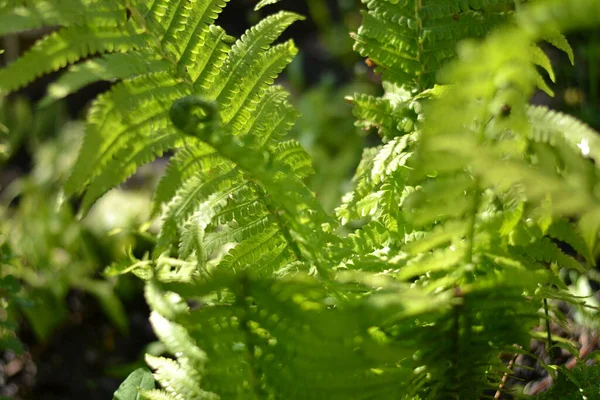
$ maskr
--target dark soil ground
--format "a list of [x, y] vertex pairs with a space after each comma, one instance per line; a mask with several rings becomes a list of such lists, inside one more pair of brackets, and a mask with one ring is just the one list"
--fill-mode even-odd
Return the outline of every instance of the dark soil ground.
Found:
[[38, 343], [29, 329], [25, 324], [20, 335], [27, 348], [23, 355], [18, 356], [11, 352], [4, 352], [0, 358], [0, 397], [18, 400], [69, 400], [73, 399], [100, 400], [111, 399], [113, 393], [129, 372], [136, 367], [131, 363], [141, 362], [143, 349], [149, 343], [156, 340], [148, 320], [149, 312], [141, 292], [130, 302], [125, 303], [131, 333], [127, 336], [120, 334], [111, 324], [99, 308], [94, 299], [78, 291], [71, 291], [68, 300], [70, 311], [68, 319], [47, 343]]

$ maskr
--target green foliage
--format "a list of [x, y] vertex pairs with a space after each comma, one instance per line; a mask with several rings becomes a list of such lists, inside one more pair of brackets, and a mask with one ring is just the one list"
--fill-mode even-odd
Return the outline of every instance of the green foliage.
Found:
[[551, 389], [537, 397], [542, 400], [561, 399], [570, 400], [591, 399], [598, 394], [598, 382], [600, 378], [600, 368], [598, 365], [590, 366], [586, 366], [582, 363], [570, 370], [566, 368], [560, 368], [556, 371], [557, 375], [556, 381]]
[[113, 400], [126, 400], [131, 399], [136, 400], [140, 400], [141, 398], [140, 390], [151, 390], [155, 387], [153, 375], [147, 368], [139, 368], [130, 374], [126, 380], [122, 383], [114, 395]]
[[514, 2], [510, 0], [479, 1], [439, 1], [426, 4], [418, 0], [396, 1], [362, 0], [369, 10], [363, 13], [363, 23], [355, 36], [355, 50], [363, 56], [370, 58], [377, 66], [376, 70], [383, 73], [383, 79], [394, 84], [401, 85], [411, 89], [415, 88], [420, 91], [429, 86], [435, 81], [435, 74], [443, 63], [454, 57], [456, 44], [462, 39], [485, 36], [492, 28], [509, 19]]
[[325, 79], [322, 83], [298, 96], [294, 103], [302, 115], [310, 115], [310, 118], [300, 118], [292, 128], [290, 135], [297, 139], [311, 156], [316, 173], [307, 178], [308, 185], [314, 191], [326, 210], [330, 211], [338, 205], [342, 194], [351, 188], [350, 178], [360, 158], [362, 149], [365, 145], [366, 137], [353, 125], [352, 110], [344, 101], [344, 95], [358, 91], [368, 91], [373, 89], [370, 85], [362, 84], [349, 84], [336, 89], [332, 82]]
[[280, 1], [281, 0], [260, 0], [255, 7], [255, 11], [259, 10], [264, 7], [271, 4], [274, 4]]
[[[18, 326], [17, 320], [14, 314], [14, 310], [11, 310], [11, 306], [18, 305], [26, 305], [26, 301], [19, 293], [21, 289], [19, 282], [14, 276], [10, 275], [0, 277], [0, 348], [12, 350], [19, 354], [23, 352], [23, 345], [18, 338], [16, 333]], [[3, 249], [3, 254], [6, 254], [6, 249]]]
[[[123, 256], [124, 247], [135, 245], [137, 236], [126, 230], [142, 223], [150, 206], [147, 199], [116, 191], [105, 197], [84, 221], [78, 221], [71, 206], [61, 203], [60, 190], [75, 160], [83, 128], [82, 124], [74, 122], [66, 123], [61, 107], [55, 107], [35, 113], [25, 101], [18, 101], [2, 110], [3, 120], [9, 129], [12, 146], [6, 157], [20, 150], [32, 152], [33, 168], [28, 176], [19, 176], [4, 187], [0, 199], [1, 230], [0, 245], [2, 250], [0, 278], [8, 284], [2, 298], [8, 295], [8, 316], [24, 315], [39, 340], [47, 340], [58, 326], [64, 322], [68, 314], [66, 298], [70, 290], [78, 289], [93, 295], [113, 324], [123, 332], [128, 332], [128, 323], [123, 305], [115, 292], [115, 281], [97, 279], [95, 275], [104, 263]], [[136, 208], [127, 221], [127, 205]], [[120, 210], [118, 223], [112, 214], [116, 207]], [[103, 205], [111, 201], [107, 209]], [[113, 237], [107, 237], [112, 230]]]
[[[44, 1], [3, 7], [3, 18], [24, 16], [5, 32], [58, 22], [62, 27], [0, 73], [0, 88], [10, 92], [42, 74], [95, 54], [102, 55], [69, 68], [49, 97], [58, 97], [100, 78], [119, 81], [92, 104], [79, 158], [65, 187], [66, 195], [83, 194], [82, 212], [143, 165], [168, 150], [177, 149], [156, 191], [153, 209], [162, 224], [153, 253], [129, 266], [115, 263], [107, 272], [112, 275], [132, 271], [144, 279], [155, 331], [173, 358], [148, 356], [146, 360], [162, 389], [131, 391], [130, 398], [183, 399], [472, 399], [510, 389], [500, 385], [508, 371], [501, 356], [524, 351], [535, 327], [556, 317], [548, 308], [555, 302], [580, 303], [560, 277], [568, 270], [585, 277], [596, 253], [600, 213], [598, 193], [597, 133], [570, 117], [528, 104], [537, 87], [552, 93], [540, 72], [554, 78], [550, 62], [537, 45], [544, 40], [573, 55], [561, 33], [600, 25], [597, 0], [541, 1], [515, 10], [513, 1], [413, 1], [367, 0], [363, 24], [354, 37], [357, 51], [371, 60], [382, 75], [385, 94], [381, 98], [358, 94], [350, 98], [360, 127], [377, 129], [384, 144], [364, 151], [353, 185], [333, 217], [303, 181], [312, 171], [310, 158], [298, 143], [283, 139], [297, 117], [283, 88], [272, 83], [297, 52], [292, 42], [274, 44], [285, 28], [302, 17], [284, 12], [268, 16], [235, 41], [214, 23], [226, 1], [69, 1], [70, 8], [43, 8]], [[574, 388], [588, 388], [594, 370], [580, 379]], [[83, 24], [74, 24], [74, 15], [90, 15]], [[549, 349], [555, 344], [551, 332], [545, 332]], [[568, 244], [574, 250], [568, 254], [558, 243]]]

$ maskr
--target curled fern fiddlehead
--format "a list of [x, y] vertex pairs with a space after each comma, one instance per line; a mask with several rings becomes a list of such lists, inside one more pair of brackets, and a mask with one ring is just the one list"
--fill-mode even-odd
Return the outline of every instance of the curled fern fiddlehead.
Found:
[[174, 125], [183, 132], [189, 135], [201, 138], [206, 135], [210, 135], [219, 126], [219, 111], [217, 102], [208, 100], [198, 95], [189, 95], [175, 101], [172, 106], [169, 113], [170, 118]]

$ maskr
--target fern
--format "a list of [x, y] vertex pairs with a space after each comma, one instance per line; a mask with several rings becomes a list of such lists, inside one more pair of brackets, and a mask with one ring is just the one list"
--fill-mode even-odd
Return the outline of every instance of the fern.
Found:
[[[302, 180], [312, 173], [310, 158], [297, 142], [283, 139], [298, 116], [287, 100], [287, 92], [273, 82], [297, 52], [291, 41], [274, 44], [283, 31], [301, 16], [283, 11], [265, 18], [236, 41], [214, 22], [226, 1], [70, 1], [70, 9], [44, 7], [45, 2], [22, 2], [3, 7], [0, 20], [21, 16], [5, 32], [43, 25], [62, 25], [19, 60], [0, 72], [0, 88], [11, 92], [41, 74], [72, 64], [49, 92], [49, 102], [98, 79], [118, 82], [93, 103], [79, 160], [65, 188], [66, 195], [83, 194], [82, 213], [102, 194], [166, 151], [176, 150], [154, 196], [154, 213], [163, 219], [155, 250], [149, 258], [109, 268], [109, 275], [132, 271], [144, 279], [155, 331], [172, 357], [146, 357], [161, 388], [135, 392], [149, 399], [448, 399], [474, 399], [505, 391], [503, 355], [524, 352], [535, 327], [557, 318], [551, 310], [554, 302], [580, 303], [560, 277], [568, 270], [584, 275], [593, 263], [600, 215], [597, 187], [597, 133], [570, 117], [527, 104], [536, 87], [551, 92], [540, 70], [555, 79], [549, 60], [536, 45], [545, 40], [573, 56], [562, 33], [599, 24], [596, 0], [540, 1], [515, 10], [511, 0], [419, 1], [366, 0], [363, 24], [354, 37], [357, 51], [371, 60], [382, 75], [385, 94], [380, 98], [358, 94], [350, 98], [361, 127], [378, 129], [384, 144], [365, 151], [354, 179], [354, 187], [332, 217]], [[89, 13], [90, 17], [77, 24], [73, 15]], [[549, 350], [555, 342], [550, 331], [545, 336]], [[75, 61], [98, 54], [95, 58], [73, 65]], [[276, 2], [261, 1], [257, 8]]]
[[[70, 20], [57, 11], [57, 16], [33, 16], [40, 12], [38, 5], [27, 9], [37, 22], [53, 23], [56, 19], [67, 23], [59, 35], [53, 34], [39, 42], [30, 52], [0, 73], [6, 91], [16, 89], [36, 76], [95, 53], [106, 53], [102, 57], [74, 65], [50, 89], [48, 101], [64, 96], [98, 79], [123, 80], [96, 101], [91, 110], [85, 139], [76, 167], [65, 187], [67, 195], [85, 191], [81, 212], [86, 211], [98, 197], [134, 173], [139, 166], [186, 142], [185, 150], [174, 158], [156, 194], [155, 209], [157, 213], [164, 203], [168, 208], [159, 240], [158, 254], [177, 241], [180, 234], [179, 226], [197, 229], [196, 225], [188, 221], [199, 206], [211, 197], [216, 204], [247, 185], [246, 179], [233, 162], [199, 141], [182, 136], [172, 124], [169, 113], [173, 101], [188, 94], [198, 93], [220, 107], [219, 119], [224, 133], [242, 137], [251, 132], [253, 143], [268, 152], [302, 176], [311, 172], [310, 159], [294, 142], [278, 142], [291, 126], [296, 114], [286, 102], [286, 93], [280, 88], [269, 85], [296, 52], [293, 42], [270, 46], [288, 25], [302, 18], [294, 14], [282, 12], [267, 18], [235, 42], [218, 27], [212, 24], [226, 1], [171, 2], [157, 1], [150, 5], [132, 2], [115, 2], [114, 21], [103, 20], [71, 28]], [[92, 5], [85, 2], [78, 4], [74, 2], [72, 12], [86, 13]], [[122, 33], [112, 38], [104, 40], [107, 24]], [[49, 46], [66, 49], [51, 56]], [[18, 7], [7, 11], [7, 16], [23, 11]], [[74, 29], [84, 29], [90, 40], [81, 32], [70, 32]], [[38, 63], [38, 54], [43, 55], [47, 62]], [[19, 72], [26, 65], [29, 75]], [[183, 246], [183, 253], [190, 254], [189, 247]], [[44, 70], [35, 70], [40, 66], [45, 66]]]
[[430, 86], [436, 72], [442, 63], [454, 57], [454, 49], [457, 42], [464, 38], [484, 36], [492, 27], [507, 20], [513, 1], [439, 1], [428, 4], [417, 0], [400, 2], [369, 0], [364, 0], [369, 12], [364, 13], [364, 20], [355, 37], [355, 48], [362, 56], [369, 57], [377, 66], [377, 70], [382, 71], [384, 80], [401, 85], [410, 84], [422, 89]]
[[558, 372], [557, 380], [553, 387], [538, 397], [541, 399], [546, 399], [559, 398], [568, 400], [572, 399], [577, 400], [587, 397], [592, 398], [597, 395], [598, 389], [595, 383], [598, 379], [598, 366], [586, 367], [582, 365], [577, 365], [572, 371], [562, 367]]
[[[518, 27], [501, 31], [482, 44], [483, 51], [470, 51], [482, 60], [460, 60], [446, 69], [446, 79], [463, 83], [446, 89], [437, 87], [413, 94], [427, 79], [417, 72], [411, 80], [403, 62], [387, 66], [393, 72], [385, 74], [387, 94], [381, 99], [354, 97], [374, 111], [357, 111], [375, 121], [364, 126], [378, 126], [387, 143], [375, 152], [368, 152], [357, 172], [356, 189], [337, 213], [344, 221], [366, 217], [372, 221], [347, 238], [334, 239], [315, 222], [328, 221], [286, 164], [260, 153], [242, 154], [244, 148], [256, 149], [254, 137], [214, 136], [222, 127], [213, 125], [206, 101], [190, 99], [182, 104], [198, 104], [206, 116], [181, 121], [178, 126], [194, 136], [199, 136], [239, 168], [240, 173], [261, 184], [252, 195], [243, 197], [251, 204], [266, 194], [274, 197], [264, 207], [225, 221], [234, 222], [216, 243], [241, 242], [218, 266], [234, 271], [247, 267], [260, 277], [267, 270], [294, 271], [294, 259], [314, 264], [325, 282], [333, 277], [323, 266], [334, 266], [337, 271], [349, 270], [378, 272], [400, 281], [416, 281], [417, 287], [401, 295], [410, 305], [384, 293], [397, 290], [395, 283], [378, 280], [365, 272], [347, 280], [339, 273], [326, 293], [310, 280], [293, 282], [250, 277], [210, 278], [208, 288], [178, 289], [199, 296], [224, 292], [234, 296], [191, 313], [185, 324], [213, 363], [206, 371], [206, 388], [227, 398], [302, 397], [290, 377], [302, 377], [301, 387], [310, 388], [314, 398], [475, 398], [496, 387], [505, 369], [497, 357], [500, 352], [515, 352], [514, 344], [525, 343], [545, 299], [570, 299], [557, 279], [558, 267], [586, 271], [549, 238], [567, 241], [584, 256], [592, 251], [559, 221], [548, 223], [557, 215], [593, 209], [598, 201], [587, 191], [576, 199], [565, 195], [575, 182], [569, 178], [590, 170], [583, 159], [561, 149], [562, 141], [570, 140], [557, 123], [535, 123], [550, 117], [528, 107], [525, 101], [484, 90], [500, 63], [496, 54], [499, 44], [520, 36], [523, 46], [505, 51], [507, 61], [521, 52], [523, 68], [531, 74], [507, 75], [520, 81], [504, 85], [520, 87], [527, 94], [540, 82], [534, 65], [550, 66], [538, 52], [528, 52], [536, 38], [521, 34]], [[275, 209], [276, 228], [245, 229], [236, 223], [246, 220], [256, 223]], [[542, 165], [544, 146], [560, 150], [555, 162]], [[344, 347], [350, 338], [359, 338], [362, 360], [355, 360], [356, 350]], [[447, 112], [461, 114], [448, 127], [434, 122], [448, 119]], [[337, 311], [320, 320], [318, 316], [327, 303]], [[595, 135], [583, 126], [580, 135], [593, 145]], [[307, 219], [298, 208], [306, 204], [316, 211]], [[415, 336], [438, 346], [415, 346]], [[361, 311], [365, 303], [384, 307], [370, 312]], [[480, 131], [487, 140], [469, 145]], [[546, 168], [546, 179], [540, 184], [540, 168]], [[310, 343], [313, 353], [297, 353]], [[496, 238], [491, 232], [503, 228], [504, 235]], [[281, 241], [273, 241], [278, 228], [282, 230]], [[507, 119], [502, 111], [506, 104], [511, 112]], [[475, 65], [484, 72], [467, 73]], [[486, 95], [498, 96], [500, 100], [486, 100]], [[326, 253], [316, 243], [328, 244]], [[278, 193], [278, 187], [286, 187], [286, 193]], [[317, 337], [309, 336], [319, 327]], [[579, 149], [577, 140], [570, 149]], [[377, 6], [392, 7], [388, 2]], [[463, 129], [472, 126], [476, 132]]]

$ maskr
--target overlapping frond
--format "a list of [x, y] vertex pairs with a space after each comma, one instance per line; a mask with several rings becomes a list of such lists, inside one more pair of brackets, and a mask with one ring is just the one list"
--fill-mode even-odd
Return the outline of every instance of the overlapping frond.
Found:
[[[464, 46], [463, 61], [448, 69], [448, 77], [461, 83], [460, 95], [455, 89], [437, 103], [441, 106], [432, 109], [430, 121], [445, 119], [448, 123], [435, 125], [431, 123], [426, 126], [426, 135], [423, 141], [422, 160], [432, 160], [431, 169], [451, 173], [467, 166], [484, 185], [492, 185], [501, 191], [518, 184], [529, 200], [537, 201], [550, 200], [552, 212], [572, 215], [584, 213], [597, 207], [595, 196], [586, 189], [587, 179], [594, 180], [597, 174], [592, 166], [581, 155], [595, 159], [594, 148], [598, 139], [596, 133], [567, 117], [539, 108], [529, 108], [527, 94], [532, 94], [536, 84], [535, 71], [530, 55], [530, 43], [543, 38], [506, 30], [492, 35], [483, 45]], [[469, 108], [469, 113], [461, 113], [466, 118], [445, 118], [459, 108]], [[589, 176], [584, 181], [573, 178], [582, 172]], [[553, 156], [548, 157], [546, 146], [556, 149]], [[507, 38], [515, 39], [508, 50]], [[466, 115], [480, 115], [476, 121]], [[503, 45], [506, 51], [498, 52]], [[578, 196], [573, 196], [573, 189], [577, 192]], [[473, 129], [465, 129], [469, 124]]]
[[[202, 389], [233, 399], [281, 396], [292, 399], [301, 398], [308, 392], [314, 399], [411, 399], [426, 395], [435, 398], [475, 398], [501, 377], [485, 373], [490, 365], [500, 366], [496, 353], [527, 338], [527, 328], [536, 321], [535, 304], [525, 303], [517, 308], [506, 306], [520, 299], [523, 287], [536, 288], [539, 276], [518, 274], [510, 279], [485, 280], [464, 288], [464, 292], [448, 291], [434, 295], [371, 275], [355, 281], [351, 274], [332, 285], [302, 274], [292, 278], [253, 278], [243, 274], [216, 275], [206, 284], [193, 284], [180, 291], [194, 298], [210, 298], [211, 293], [228, 293], [227, 299], [216, 304], [209, 300], [194, 310], [174, 310], [165, 301], [174, 295], [160, 295], [151, 304], [155, 314], [164, 312], [166, 321], [186, 328], [186, 333], [206, 354], [207, 360], [203, 365]], [[437, 344], [426, 349], [417, 349], [420, 339]], [[360, 295], [376, 287], [379, 293], [364, 297]], [[451, 354], [458, 364], [442, 362]], [[341, 296], [346, 285], [353, 287], [353, 291]], [[518, 330], [510, 323], [516, 318], [521, 322]], [[495, 297], [491, 298], [491, 288], [497, 289]], [[482, 332], [476, 326], [491, 327]]]
[[[63, 25], [62, 29], [45, 37], [24, 56], [0, 72], [4, 92], [14, 90], [38, 76], [99, 53], [101, 57], [73, 65], [49, 90], [48, 101], [63, 97], [96, 80], [123, 80], [102, 96], [92, 106], [85, 140], [76, 167], [66, 186], [67, 195], [86, 191], [82, 209], [84, 213], [99, 196], [131, 175], [141, 165], [182, 144], [181, 136], [170, 123], [168, 112], [173, 101], [183, 96], [198, 92], [210, 99], [218, 97], [240, 134], [255, 133], [265, 144], [270, 137], [285, 133], [295, 116], [278, 90], [268, 89], [277, 75], [296, 52], [292, 42], [269, 48], [286, 27], [301, 18], [295, 14], [282, 12], [269, 17], [252, 29], [230, 48], [233, 39], [213, 24], [227, 0], [196, 1], [106, 2], [72, 0], [52, 9], [50, 2], [26, 2], [3, 9], [2, 17], [15, 22], [15, 15], [22, 16], [5, 32], [45, 25]], [[176, 194], [171, 191], [157, 196], [164, 203]], [[253, 118], [256, 123], [255, 128], [245, 122]], [[87, 19], [77, 20], [76, 15], [85, 15]]]
[[133, 51], [122, 53], [119, 52], [106, 54], [101, 57], [95, 58], [73, 66], [66, 72], [61, 75], [56, 81], [49, 85], [48, 92], [41, 105], [45, 105], [74, 93], [87, 85], [99, 81], [111, 81], [128, 78], [135, 76], [157, 72], [167, 69], [169, 65], [167, 61], [158, 57], [147, 50]]
[[59, 2], [47, 0], [23, 0], [21, 1], [6, 1], [0, 4], [0, 35], [4, 35], [28, 30], [57, 25], [68, 26], [78, 25], [83, 26], [113, 27], [123, 24], [126, 19], [126, 10], [123, 2], [115, 0], [67, 0]]
[[431, 87], [438, 69], [446, 62], [454, 57], [456, 45], [460, 40], [471, 37], [482, 37], [494, 27], [507, 21], [512, 11], [513, 2], [508, 0], [492, 1], [449, 1], [423, 2], [418, 0], [402, 1], [363, 0], [368, 10], [363, 15], [363, 23], [355, 36], [355, 50], [376, 64], [376, 70], [383, 73], [384, 80], [400, 85], [421, 90]]
[[[237, 399], [260, 398], [276, 395], [292, 398], [300, 398], [309, 391], [314, 399], [365, 399], [388, 398], [401, 393], [404, 379], [399, 379], [411, 372], [386, 363], [410, 354], [410, 350], [402, 347], [399, 343], [388, 346], [369, 330], [378, 308], [377, 304], [339, 304], [340, 310], [328, 309], [325, 302], [327, 293], [319, 282], [309, 277], [302, 277], [280, 281], [268, 279], [255, 280], [242, 276], [217, 277], [210, 285], [194, 289], [198, 294], [227, 289], [234, 296], [229, 303], [218, 306], [207, 305], [188, 314], [175, 316], [174, 320], [188, 328], [189, 333], [199, 346], [205, 350], [210, 362], [206, 364], [204, 388], [219, 394], [223, 398]], [[219, 340], [215, 341], [215, 333], [219, 331]], [[364, 318], [356, 318], [361, 311]], [[356, 351], [356, 345], [365, 350]]]
[[142, 392], [143, 398], [152, 399], [172, 398], [179, 399], [214, 400], [219, 399], [218, 395], [203, 390], [203, 377], [204, 367], [207, 360], [206, 353], [197, 346], [193, 338], [189, 334], [186, 328], [168, 319], [159, 312], [161, 311], [171, 318], [182, 311], [182, 305], [177, 303], [177, 299], [161, 299], [159, 289], [153, 286], [152, 282], [147, 285], [146, 296], [149, 303], [159, 311], [153, 311], [150, 320], [158, 337], [164, 344], [169, 353], [176, 356], [176, 360], [164, 357], [158, 357], [146, 355], [146, 361], [153, 370], [155, 379], [162, 387], [163, 391], [154, 390]]
[[[413, 59], [427, 42], [422, 40], [412, 47], [406, 31], [424, 29], [411, 13], [419, 10], [422, 3], [371, 1], [366, 3], [371, 11], [364, 21], [369, 30], [358, 31], [357, 46], [383, 73], [385, 95], [379, 98], [356, 95], [349, 100], [354, 104], [359, 126], [378, 129], [385, 145], [365, 152], [355, 178], [355, 190], [347, 195], [337, 213], [343, 224], [354, 221], [367, 223], [347, 237], [359, 254], [346, 255], [342, 268], [383, 273], [415, 284], [427, 291], [462, 290], [498, 275], [519, 276], [530, 282], [536, 281], [546, 289], [530, 299], [542, 306], [542, 297], [569, 299], [558, 276], [558, 270], [570, 269], [585, 273], [585, 265], [571, 255], [576, 253], [588, 262], [598, 227], [598, 198], [589, 190], [596, 185], [598, 174], [595, 166], [597, 133], [574, 119], [545, 109], [528, 105], [529, 98], [541, 81], [537, 66], [546, 70], [552, 81], [553, 73], [547, 57], [535, 46], [538, 41], [546, 40], [568, 50], [558, 33], [565, 27], [543, 16], [544, 3], [525, 12], [516, 25], [497, 30], [481, 43], [470, 41], [458, 47], [458, 61], [450, 62], [436, 77], [448, 87], [432, 86], [423, 67], [409, 76]], [[457, 398], [478, 398], [482, 392], [462, 392], [447, 379], [440, 378], [441, 392], [426, 392], [433, 398], [449, 393], [461, 393]], [[474, 13], [467, 1], [444, 8], [445, 13], [458, 13], [463, 5], [467, 13]], [[571, 13], [584, 20], [583, 12], [572, 10], [558, 19], [570, 23]], [[579, 224], [568, 223], [559, 216], [582, 216]], [[515, 287], [514, 297], [506, 297], [516, 305], [524, 300]], [[501, 366], [488, 364], [490, 377], [500, 373]], [[457, 313], [468, 323], [471, 317], [460, 308]], [[459, 342], [468, 338], [468, 329], [456, 337]], [[535, 321], [535, 304], [531, 304], [528, 315]], [[457, 359], [448, 363], [459, 369], [464, 368]], [[481, 288], [481, 295], [487, 296], [491, 287]], [[539, 20], [528, 19], [528, 13], [539, 16]], [[557, 2], [548, 7], [558, 13]], [[451, 18], [460, 21], [461, 14]], [[384, 45], [377, 48], [377, 39]], [[470, 36], [480, 36], [472, 30]]]
[[[193, 138], [197, 137], [214, 147], [220, 156], [229, 161], [229, 165], [237, 165], [236, 178], [227, 184], [231, 191], [222, 191], [227, 204], [219, 213], [216, 221], [226, 222], [225, 226], [211, 224], [210, 229], [220, 229], [206, 235], [207, 251], [213, 251], [217, 246], [227, 243], [240, 243], [221, 263], [219, 267], [232, 268], [236, 265], [257, 266], [256, 271], [261, 272], [265, 269], [275, 271], [279, 268], [304, 256], [310, 262], [320, 263], [331, 255], [323, 245], [331, 241], [321, 225], [331, 222], [314, 195], [301, 180], [311, 170], [309, 157], [296, 142], [268, 142], [264, 145], [260, 135], [247, 134], [241, 137], [234, 134], [235, 128], [228, 124], [222, 125], [214, 121], [222, 120], [218, 109], [211, 111], [210, 120], [205, 119], [197, 126], [192, 111], [211, 106], [204, 99], [188, 96], [174, 105], [178, 116], [177, 126]], [[193, 185], [192, 189], [173, 199], [176, 203], [168, 206], [160, 240], [166, 236], [175, 239], [178, 217], [187, 218], [193, 209], [193, 204], [205, 195], [199, 185]], [[238, 190], [244, 190], [244, 194], [250, 198], [239, 198]], [[215, 179], [219, 179], [219, 172], [210, 175]], [[269, 267], [257, 265], [265, 262]], [[271, 95], [268, 90], [263, 95]], [[250, 212], [244, 216], [243, 211]]]
[[100, 30], [96, 30], [87, 26], [69, 26], [48, 35], [36, 43], [34, 47], [23, 56], [4, 69], [0, 70], [1, 92], [8, 92], [16, 90], [43, 75], [57, 70], [82, 59], [99, 53], [114, 52], [125, 52], [142, 48], [146, 45], [146, 38], [143, 32], [131, 31], [124, 26], [104, 27]]
[[345, 196], [344, 203], [335, 211], [343, 224], [366, 217], [383, 221], [391, 230], [398, 231], [399, 225], [403, 225], [400, 209], [404, 199], [411, 189], [406, 185], [406, 179], [410, 170], [408, 164], [411, 158], [415, 140], [415, 135], [408, 134], [396, 137], [374, 152], [366, 152], [363, 157], [363, 161], [357, 170], [354, 180], [356, 184], [356, 188]]
[[[281, 12], [266, 18], [236, 41], [214, 23], [226, 0], [194, 1], [115, 2], [101, 7], [96, 1], [73, 1], [70, 17], [62, 15], [68, 12], [66, 6], [52, 11], [42, 2], [25, 3], [5, 10], [7, 18], [23, 13], [21, 27], [60, 22], [65, 27], [44, 39], [23, 57], [0, 72], [6, 91], [14, 90], [37, 76], [97, 53], [102, 55], [72, 66], [49, 90], [46, 102], [63, 97], [90, 83], [100, 80], [122, 81], [97, 99], [91, 109], [85, 138], [77, 164], [65, 187], [67, 194], [84, 193], [82, 212], [86, 211], [98, 197], [133, 174], [139, 166], [172, 149], [185, 147], [172, 159], [155, 195], [155, 214], [165, 208], [156, 256], [172, 245], [180, 249], [182, 256], [206, 254], [227, 243], [243, 243], [264, 229], [281, 229], [276, 220], [278, 209], [266, 211], [271, 216], [268, 221], [254, 218], [235, 202], [236, 193], [248, 187], [248, 174], [236, 166], [237, 157], [227, 157], [200, 140], [184, 136], [174, 127], [169, 113], [174, 100], [196, 93], [209, 100], [214, 100], [219, 110], [220, 131], [214, 134], [244, 137], [247, 146], [266, 153], [279, 165], [283, 165], [300, 179], [312, 171], [310, 158], [296, 142], [280, 142], [298, 114], [286, 101], [287, 92], [271, 83], [296, 53], [293, 42], [271, 45], [289, 25], [303, 18], [293, 13]], [[219, 217], [222, 223], [214, 223], [208, 218], [198, 219], [198, 212], [203, 209]], [[264, 194], [256, 197], [257, 209], [268, 210], [268, 199]], [[91, 19], [76, 23], [74, 15], [88, 12]], [[278, 232], [276, 248], [288, 242]], [[200, 237], [210, 241], [206, 250]], [[263, 189], [255, 183], [254, 191]]]

